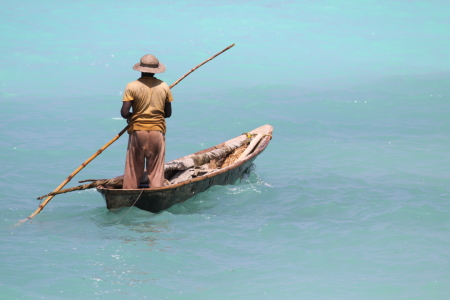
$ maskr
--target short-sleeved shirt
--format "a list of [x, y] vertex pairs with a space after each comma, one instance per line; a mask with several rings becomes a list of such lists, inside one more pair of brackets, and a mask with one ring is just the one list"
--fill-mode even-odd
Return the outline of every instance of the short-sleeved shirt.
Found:
[[164, 82], [154, 77], [141, 77], [138, 80], [128, 83], [125, 89], [122, 101], [133, 101], [132, 107], [133, 111], [130, 128], [127, 130], [131, 132], [134, 130], [144, 130], [148, 131], [153, 130], [158, 130], [164, 133], [166, 132], [165, 114], [164, 113], [165, 103], [173, 101], [173, 97], [169, 86]]

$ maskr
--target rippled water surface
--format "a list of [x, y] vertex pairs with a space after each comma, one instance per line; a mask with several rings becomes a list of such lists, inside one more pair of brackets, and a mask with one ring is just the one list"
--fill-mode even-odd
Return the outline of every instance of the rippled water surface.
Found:
[[[2, 2], [0, 29], [0, 100], [2, 105], [0, 127], [0, 267], [0, 298], [8, 299], [450, 299], [450, 220], [450, 155], [450, 61], [449, 24], [450, 6], [440, 1], [172, 1], [161, 3], [135, 1], [128, 3], [97, 1], [43, 1]], [[213, 188], [157, 215], [134, 208], [108, 211], [101, 196], [93, 189], [56, 196], [36, 218], [20, 226], [13, 226], [37, 209], [37, 197], [53, 190], [78, 166], [127, 125], [119, 116], [123, 87], [140, 75], [130, 68], [145, 53], [155, 54], [168, 68], [159, 78], [170, 84], [204, 60], [234, 42], [236, 46], [191, 74], [174, 89], [173, 117], [168, 120], [166, 160], [171, 160], [219, 143], [267, 123], [274, 126], [273, 140], [248, 173], [234, 185]], [[75, 186], [80, 179], [115, 177], [123, 173], [127, 138], [122, 137], [78, 174], [68, 186]]]

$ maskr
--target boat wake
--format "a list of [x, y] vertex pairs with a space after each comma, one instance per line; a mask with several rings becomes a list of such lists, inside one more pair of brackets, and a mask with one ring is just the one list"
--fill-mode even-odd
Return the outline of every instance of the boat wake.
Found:
[[256, 171], [256, 165], [253, 163], [241, 177], [238, 182], [234, 185], [225, 186], [227, 190], [225, 194], [239, 194], [246, 193], [250, 191], [255, 191], [253, 192], [261, 193], [264, 186], [272, 188], [273, 186], [265, 181], [260, 177]]

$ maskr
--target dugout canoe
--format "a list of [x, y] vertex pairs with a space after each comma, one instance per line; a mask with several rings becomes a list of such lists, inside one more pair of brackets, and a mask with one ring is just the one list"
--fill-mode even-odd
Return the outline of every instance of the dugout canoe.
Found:
[[237, 142], [241, 142], [251, 137], [254, 139], [259, 136], [261, 138], [258, 143], [255, 139], [253, 144], [257, 143], [254, 149], [242, 159], [237, 161], [238, 157], [242, 156], [243, 152], [248, 151], [251, 146], [244, 144], [233, 151], [225, 157], [211, 160], [209, 163], [193, 168], [189, 171], [192, 175], [189, 179], [179, 182], [173, 178], [180, 174], [181, 171], [174, 170], [166, 171], [165, 176], [167, 185], [159, 188], [149, 188], [145, 181], [141, 181], [141, 185], [139, 189], [124, 189], [107, 186], [98, 186], [97, 191], [101, 193], [106, 202], [107, 209], [111, 210], [126, 207], [135, 206], [141, 209], [151, 212], [156, 213], [166, 209], [174, 205], [185, 201], [215, 185], [225, 185], [235, 183], [252, 164], [255, 159], [266, 149], [272, 137], [273, 126], [269, 125], [264, 125], [249, 132], [217, 145], [200, 151], [168, 163], [186, 160], [192, 157], [211, 152], [212, 151]]

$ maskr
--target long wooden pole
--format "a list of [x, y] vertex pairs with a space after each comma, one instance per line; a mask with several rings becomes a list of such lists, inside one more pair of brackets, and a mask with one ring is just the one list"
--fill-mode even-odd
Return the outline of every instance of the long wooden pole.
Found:
[[208, 62], [216, 57], [234, 46], [236, 44], [232, 44], [223, 50], [206, 60], [200, 64], [193, 68], [187, 73], [184, 75], [169, 87], [172, 88], [176, 85], [182, 80], [197, 69], [198, 68], [204, 64]]
[[[129, 125], [127, 125], [122, 131], [118, 133], [115, 137], [102, 147], [93, 155], [84, 162], [63, 181], [52, 193], [56, 193], [61, 189], [80, 171], [88, 164], [99, 155], [108, 147], [118, 139], [119, 139], [122, 134], [128, 129]], [[169, 87], [172, 88], [176, 85], [182, 80], [201, 66], [229, 49], [235, 45], [234, 43], [226, 48], [203, 62], [192, 69]], [[41, 203], [34, 213], [33, 213], [25, 219], [21, 220], [17, 225], [19, 225], [31, 219], [42, 211], [42, 210], [47, 204], [54, 196], [50, 196]]]

